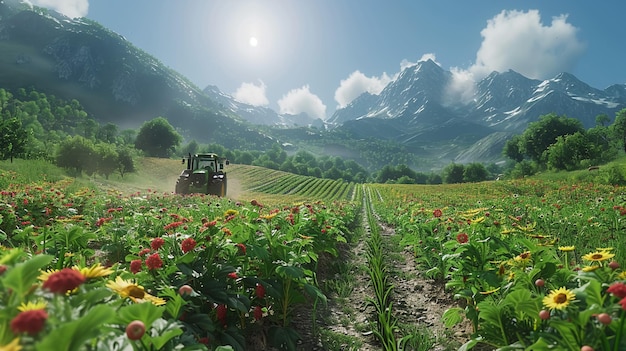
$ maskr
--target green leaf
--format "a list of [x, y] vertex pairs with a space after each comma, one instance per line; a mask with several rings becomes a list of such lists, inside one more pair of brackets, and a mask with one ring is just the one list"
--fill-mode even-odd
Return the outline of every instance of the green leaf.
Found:
[[93, 308], [84, 316], [78, 319], [60, 326], [56, 326], [42, 341], [36, 344], [36, 350], [41, 351], [56, 350], [73, 351], [83, 349], [88, 340], [99, 337], [102, 325], [112, 320], [115, 316], [115, 312], [109, 305], [98, 305]]
[[138, 303], [130, 305], [124, 306], [119, 309], [117, 319], [118, 323], [123, 324], [127, 324], [135, 320], [141, 320], [146, 325], [146, 329], [149, 329], [153, 322], [162, 316], [165, 309], [159, 307], [151, 303], [147, 302], [145, 303]]
[[463, 314], [464, 310], [462, 308], [458, 307], [453, 307], [448, 309], [443, 313], [443, 314], [441, 318], [446, 328], [449, 328], [454, 326], [461, 322], [463, 319]]
[[6, 272], [2, 280], [2, 284], [7, 288], [12, 289], [17, 296], [24, 296], [30, 289], [35, 282], [37, 278], [41, 273], [40, 270], [42, 269], [52, 261], [53, 257], [49, 255], [37, 255], [26, 261], [17, 265]]
[[304, 291], [309, 295], [318, 299], [319, 299], [326, 305], [327, 301], [327, 297], [324, 295], [322, 291], [315, 286], [310, 284], [304, 284]]
[[291, 279], [296, 279], [303, 278], [304, 276], [304, 272], [302, 268], [291, 266], [278, 266], [275, 270], [277, 274], [284, 278]]
[[514, 310], [516, 314], [520, 319], [526, 316], [537, 316], [539, 312], [540, 308], [537, 298], [533, 299], [530, 291], [525, 289], [518, 289], [513, 291], [506, 296], [504, 300], [506, 303], [510, 303], [514, 306]]

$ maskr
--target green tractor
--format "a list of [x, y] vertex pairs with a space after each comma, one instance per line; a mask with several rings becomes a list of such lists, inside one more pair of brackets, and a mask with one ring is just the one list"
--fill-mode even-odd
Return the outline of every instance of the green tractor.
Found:
[[227, 184], [227, 177], [223, 167], [229, 164], [228, 160], [213, 153], [201, 153], [187, 156], [182, 159], [182, 163], [187, 163], [187, 168], [182, 171], [176, 183], [175, 190], [176, 194], [182, 194], [199, 193], [216, 195], [222, 197], [226, 196]]

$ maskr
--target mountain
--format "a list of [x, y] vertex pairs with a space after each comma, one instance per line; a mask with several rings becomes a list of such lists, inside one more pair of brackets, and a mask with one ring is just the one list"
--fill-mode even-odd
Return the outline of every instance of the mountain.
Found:
[[454, 75], [431, 60], [423, 61], [406, 68], [377, 95], [365, 93], [324, 121], [302, 114], [296, 115], [280, 114], [271, 109], [242, 103], [213, 85], [200, 89], [180, 74], [165, 66], [157, 59], [135, 47], [123, 37], [88, 19], [70, 19], [55, 12], [37, 8], [31, 9], [17, 0], [0, 0], [0, 87], [8, 90], [33, 89], [66, 100], [78, 100], [89, 114], [102, 123], [111, 122], [122, 128], [137, 128], [150, 119], [163, 115], [188, 140], [194, 139], [201, 143], [219, 143], [230, 149], [265, 150], [279, 142], [292, 144], [294, 153], [301, 148], [322, 156], [331, 151], [340, 156], [352, 155], [361, 162], [378, 166], [387, 163], [404, 163], [416, 169], [433, 169], [454, 162], [493, 162], [501, 160], [502, 145], [514, 134], [520, 133], [541, 115], [552, 113], [580, 119], [586, 127], [594, 126], [596, 115], [605, 114], [612, 118], [618, 110], [626, 107], [626, 85], [616, 84], [603, 90], [595, 89], [566, 72], [546, 80], [530, 79], [514, 71], [494, 72], [478, 82], [470, 93], [461, 95], [454, 88]]
[[261, 106], [256, 106], [240, 102], [230, 95], [223, 93], [217, 86], [209, 85], [202, 91], [205, 95], [217, 102], [223, 107], [242, 118], [248, 122], [255, 125], [263, 125], [280, 127], [284, 128], [310, 126], [318, 127], [323, 127], [325, 122], [320, 119], [311, 117], [304, 113], [296, 115], [286, 114], [280, 114], [269, 108]]
[[396, 80], [388, 84], [378, 96], [364, 93], [344, 108], [338, 110], [327, 120], [331, 127], [357, 135], [361, 138], [381, 138], [398, 142], [431, 157], [457, 162], [492, 161], [499, 159], [503, 143], [512, 135], [522, 133], [529, 123], [538, 120], [539, 116], [553, 113], [579, 119], [586, 128], [594, 126], [596, 116], [605, 114], [612, 118], [616, 112], [626, 107], [626, 85], [613, 85], [604, 90], [595, 89], [568, 73], [561, 73], [551, 79], [543, 80], [530, 79], [512, 70], [505, 72], [493, 72], [476, 84], [472, 97], [469, 101], [463, 101], [451, 93], [453, 78], [450, 72], [444, 70], [430, 59], [404, 69]]
[[238, 116], [231, 111], [222, 107], [183, 76], [165, 66], [155, 58], [135, 47], [123, 37], [88, 19], [70, 19], [58, 13], [38, 8], [31, 9], [15, 0], [0, 1], [0, 87], [10, 90], [30, 88], [68, 100], [78, 100], [88, 113], [102, 123], [111, 122], [123, 128], [137, 128], [147, 121], [159, 116], [167, 118], [174, 127], [188, 139], [195, 139], [200, 142], [216, 142], [238, 148], [246, 145], [251, 148], [271, 145], [274, 141], [251, 128]]

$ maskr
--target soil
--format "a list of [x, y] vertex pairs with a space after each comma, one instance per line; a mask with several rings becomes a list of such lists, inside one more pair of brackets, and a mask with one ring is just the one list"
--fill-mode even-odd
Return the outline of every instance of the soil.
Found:
[[[319, 332], [312, 326], [313, 310], [311, 306], [300, 308], [295, 314], [292, 324], [302, 338], [299, 343], [298, 351], [354, 350], [367, 351], [378, 351], [382, 348], [369, 328], [370, 322], [375, 323], [374, 309], [366, 303], [367, 299], [374, 297], [369, 276], [364, 268], [367, 264], [367, 248], [366, 239], [369, 235], [369, 227], [364, 219], [365, 235], [357, 243], [342, 245], [339, 258], [327, 257], [320, 259], [318, 277], [323, 287], [324, 281], [332, 278], [329, 268], [333, 259], [346, 260], [354, 267], [350, 273], [354, 280], [354, 288], [349, 298], [345, 299], [339, 298], [336, 294], [328, 293], [328, 306], [317, 310], [317, 328], [352, 338], [336, 338], [336, 340], [346, 340], [345, 344], [339, 346], [325, 347]], [[451, 328], [446, 328], [440, 318], [448, 308], [458, 306], [458, 301], [453, 300], [450, 295], [444, 291], [443, 283], [438, 283], [424, 277], [415, 263], [412, 252], [405, 250], [393, 255], [387, 264], [393, 274], [392, 281], [394, 292], [393, 304], [394, 314], [401, 323], [427, 329], [435, 341], [431, 350], [456, 350], [463, 344], [469, 340], [472, 329], [468, 321]], [[382, 237], [388, 239], [395, 235], [395, 230], [379, 221]], [[358, 347], [349, 344], [350, 341], [360, 343]]]

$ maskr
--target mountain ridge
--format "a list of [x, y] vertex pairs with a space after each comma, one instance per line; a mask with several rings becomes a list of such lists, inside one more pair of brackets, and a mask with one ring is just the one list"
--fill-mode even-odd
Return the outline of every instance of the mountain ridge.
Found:
[[[26, 10], [9, 6], [14, 0], [0, 2], [0, 87], [12, 89], [31, 87], [68, 99], [77, 99], [99, 122], [112, 122], [124, 128], [136, 128], [149, 119], [163, 115], [187, 139], [205, 143], [219, 143], [229, 148], [264, 150], [277, 143], [288, 143], [302, 149], [324, 149], [323, 145], [313, 146], [310, 142], [326, 143], [321, 133], [354, 138], [345, 154], [361, 153], [359, 141], [381, 140], [402, 145], [417, 158], [433, 158], [440, 164], [451, 162], [490, 162], [502, 160], [501, 148], [507, 137], [523, 131], [528, 124], [549, 112], [580, 119], [587, 128], [594, 125], [596, 115], [605, 114], [612, 118], [617, 111], [626, 107], [626, 84], [614, 84], [603, 90], [595, 89], [565, 71], [547, 80], [530, 79], [512, 70], [493, 72], [476, 83], [470, 100], [451, 99], [449, 93], [455, 76], [430, 59], [405, 68], [377, 95], [364, 93], [323, 121], [303, 114], [296, 115], [280, 114], [268, 107], [246, 104], [210, 85], [202, 90], [180, 74], [165, 66], [157, 59], [135, 47], [122, 36], [88, 19], [71, 20], [54, 12], [37, 8]], [[305, 141], [295, 136], [303, 133], [283, 133], [278, 130], [310, 127], [313, 131]]]

